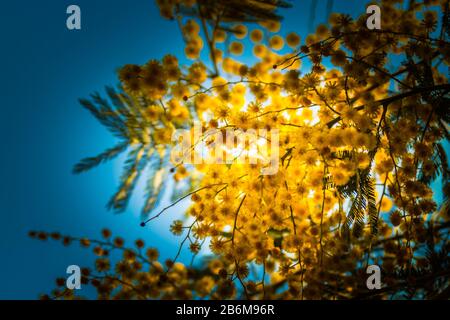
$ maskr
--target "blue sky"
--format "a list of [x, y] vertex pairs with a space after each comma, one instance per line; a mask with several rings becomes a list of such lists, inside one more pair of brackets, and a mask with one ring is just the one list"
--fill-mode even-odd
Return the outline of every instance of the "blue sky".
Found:
[[[43, 243], [26, 238], [29, 229], [57, 231], [78, 236], [98, 237], [101, 228], [106, 226], [130, 241], [141, 236], [147, 243], [163, 248], [162, 256], [173, 256], [177, 239], [167, 238], [168, 221], [159, 228], [156, 221], [155, 231], [139, 227], [139, 218], [131, 209], [119, 216], [107, 211], [105, 205], [117, 186], [119, 171], [113, 162], [83, 175], [76, 176], [71, 173], [72, 166], [81, 158], [99, 153], [115, 141], [78, 103], [78, 98], [87, 96], [94, 91], [102, 91], [104, 86], [117, 84], [115, 70], [125, 63], [143, 63], [152, 58], [160, 58], [166, 53], [179, 51], [181, 39], [174, 24], [160, 18], [153, 1], [134, 1], [132, 6], [126, 1], [14, 1], [3, 4], [0, 24], [3, 46], [1, 57], [3, 67], [1, 80], [2, 102], [1, 130], [4, 138], [2, 164], [1, 208], [0, 277], [0, 298], [36, 298], [40, 292], [48, 292], [54, 285], [54, 278], [65, 274], [65, 269], [69, 264], [90, 265], [92, 254], [76, 245], [71, 248], [64, 248], [58, 243]], [[82, 9], [82, 31], [70, 31], [66, 29], [66, 7], [74, 2]]]
[[[160, 58], [169, 53], [183, 55], [183, 45], [176, 23], [161, 18], [153, 0], [96, 0], [46, 1], [9, 1], [2, 4], [0, 23], [2, 74], [0, 88], [2, 94], [1, 115], [2, 144], [0, 200], [2, 221], [0, 225], [0, 299], [36, 299], [39, 293], [48, 293], [54, 286], [56, 276], [64, 276], [66, 267], [71, 264], [90, 265], [93, 261], [91, 252], [76, 245], [66, 248], [58, 243], [43, 243], [27, 238], [28, 230], [58, 231], [76, 236], [99, 237], [101, 228], [108, 227], [116, 234], [123, 236], [129, 244], [139, 236], [148, 244], [159, 248], [163, 258], [174, 257], [179, 239], [171, 237], [167, 230], [171, 221], [181, 210], [169, 210], [165, 218], [157, 221], [149, 228], [139, 228], [139, 208], [132, 205], [125, 213], [118, 215], [106, 210], [105, 205], [117, 187], [120, 165], [114, 162], [103, 165], [88, 173], [76, 176], [71, 173], [72, 166], [82, 158], [96, 154], [113, 145], [115, 140], [78, 103], [78, 98], [87, 96], [94, 91], [102, 92], [104, 85], [117, 85], [115, 70], [126, 63], [144, 63], [151, 58]], [[307, 29], [310, 1], [298, 1], [293, 9], [284, 11], [286, 22], [285, 32], [296, 31], [304, 38]], [[70, 31], [65, 28], [66, 8], [71, 4], [80, 5], [82, 13], [82, 31]], [[334, 11], [360, 14], [366, 10], [359, 0], [335, 1]], [[325, 22], [325, 0], [319, 0], [316, 23]], [[189, 259], [186, 253], [182, 258]]]

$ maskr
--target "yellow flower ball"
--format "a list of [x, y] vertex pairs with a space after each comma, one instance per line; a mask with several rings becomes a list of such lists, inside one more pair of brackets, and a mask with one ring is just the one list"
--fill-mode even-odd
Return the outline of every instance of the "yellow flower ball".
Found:
[[182, 28], [185, 35], [189, 37], [192, 36], [196, 35], [198, 34], [200, 30], [200, 25], [199, 27], [198, 23], [193, 20], [188, 20], [184, 26]]
[[235, 41], [234, 41], [230, 44], [229, 48], [230, 52], [235, 55], [241, 55], [243, 53], [244, 47], [242, 43]]
[[259, 45], [255, 45], [253, 49], [253, 53], [256, 57], [261, 58], [263, 58], [267, 52], [267, 47], [261, 44], [257, 44]]
[[239, 25], [238, 25], [233, 28], [235, 38], [242, 39], [246, 37], [248, 32], [248, 30], [246, 26], [241, 24]]
[[392, 209], [393, 205], [392, 201], [388, 197], [384, 196], [381, 202], [381, 211], [385, 212], [389, 212]]
[[215, 42], [220, 43], [224, 42], [225, 41], [227, 36], [225, 31], [220, 29], [216, 29], [214, 33], [214, 38]]
[[284, 41], [282, 37], [278, 35], [274, 35], [276, 36], [271, 37], [269, 43], [270, 43], [270, 47], [275, 50], [281, 50], [284, 46]]
[[259, 29], [253, 29], [250, 34], [250, 38], [252, 42], [257, 43], [261, 42], [263, 38], [263, 32]]
[[286, 37], [286, 41], [288, 46], [294, 49], [295, 48], [300, 44], [300, 37], [297, 33], [293, 32], [290, 32]]
[[259, 24], [264, 27], [269, 31], [273, 33], [275, 33], [279, 31], [281, 27], [281, 25], [279, 21], [273, 20], [269, 20], [261, 22]]

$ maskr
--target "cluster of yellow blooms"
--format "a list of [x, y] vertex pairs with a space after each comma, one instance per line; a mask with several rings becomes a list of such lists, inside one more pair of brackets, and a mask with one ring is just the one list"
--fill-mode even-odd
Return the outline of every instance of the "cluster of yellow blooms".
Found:
[[[162, 16], [179, 20], [185, 44], [185, 54], [193, 63], [182, 67], [176, 57], [167, 54], [161, 61], [152, 60], [144, 65], [126, 65], [118, 72], [124, 91], [132, 99], [145, 102], [140, 111], [147, 126], [130, 140], [130, 144], [141, 144], [159, 149], [170, 147], [174, 130], [191, 126], [197, 120], [204, 129], [280, 129], [280, 167], [275, 175], [261, 175], [261, 164], [203, 164], [173, 163], [174, 178], [179, 181], [189, 177], [197, 177], [188, 196], [193, 201], [187, 212], [192, 222], [175, 221], [171, 227], [173, 234], [187, 236], [192, 253], [197, 254], [206, 239], [215, 257], [206, 268], [194, 269], [169, 260], [165, 268], [156, 262], [157, 252], [151, 249], [141, 256], [143, 244], [137, 250], [124, 250], [125, 257], [116, 267], [117, 281], [93, 278], [101, 298], [110, 298], [115, 287], [123, 288], [114, 298], [231, 298], [236, 297], [301, 299], [358, 297], [366, 288], [361, 274], [367, 264], [379, 264], [387, 276], [383, 281], [388, 287], [401, 279], [395, 272], [406, 272], [410, 281], [420, 282], [419, 276], [411, 280], [412, 269], [434, 271], [423, 253], [423, 247], [431, 242], [448, 251], [448, 204], [435, 203], [430, 182], [441, 174], [445, 183], [444, 197], [448, 197], [448, 168], [440, 141], [448, 135], [443, 118], [448, 111], [448, 79], [435, 62], [450, 63], [450, 48], [444, 32], [434, 38], [439, 10], [445, 12], [446, 1], [424, 1], [405, 11], [393, 0], [382, 0], [383, 30], [367, 30], [365, 16], [355, 20], [346, 15], [332, 14], [328, 26], [322, 25], [302, 42], [296, 33], [280, 36], [281, 23], [277, 21], [263, 21], [253, 25], [239, 23], [223, 26], [220, 15], [202, 12], [201, 3], [194, 0], [157, 0]], [[109, 270], [109, 260], [103, 256], [105, 246], [98, 242], [97, 272]], [[393, 54], [401, 55], [409, 61], [393, 71], [387, 67]], [[245, 64], [236, 58], [245, 52], [250, 44], [255, 58], [253, 66]], [[199, 10], [198, 17], [185, 19], [177, 10], [181, 7]], [[302, 74], [299, 67], [304, 60], [309, 60], [310, 72]], [[205, 48], [210, 58], [206, 65], [198, 59]], [[259, 278], [249, 272], [254, 265], [260, 266]], [[143, 260], [149, 263], [150, 269], [143, 271]], [[114, 241], [104, 245], [122, 247]], [[380, 296], [393, 293], [386, 289]]]
[[[92, 284], [97, 290], [99, 299], [147, 299], [151, 298], [172, 299], [189, 299], [194, 297], [193, 292], [198, 297], [207, 297], [218, 281], [217, 270], [223, 266], [219, 260], [212, 260], [204, 270], [198, 270], [187, 267], [180, 263], [175, 263], [169, 260], [163, 265], [158, 261], [159, 251], [155, 248], [145, 248], [145, 242], [140, 239], [136, 240], [133, 248], [125, 248], [125, 241], [119, 237], [112, 237], [111, 230], [105, 229], [102, 232], [102, 240], [93, 240], [85, 238], [76, 238], [62, 235], [58, 233], [30, 232], [30, 236], [43, 241], [49, 239], [61, 241], [66, 247], [75, 242], [86, 248], [92, 247], [92, 251], [97, 257], [94, 270], [87, 268], [81, 268], [81, 284]], [[53, 290], [52, 296], [42, 295], [41, 299], [79, 299], [73, 290], [66, 289], [66, 278], [56, 278], [57, 289]], [[121, 257], [113, 266], [109, 255], [114, 251], [121, 253]]]

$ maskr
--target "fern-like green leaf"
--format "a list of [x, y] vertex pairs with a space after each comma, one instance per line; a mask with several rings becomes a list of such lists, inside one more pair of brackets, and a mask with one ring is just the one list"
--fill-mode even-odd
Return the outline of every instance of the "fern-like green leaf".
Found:
[[100, 164], [110, 160], [116, 157], [126, 149], [128, 145], [128, 141], [120, 143], [116, 146], [106, 150], [102, 153], [94, 157], [89, 157], [82, 160], [77, 164], [73, 167], [73, 173], [78, 174], [89, 170], [99, 165]]

